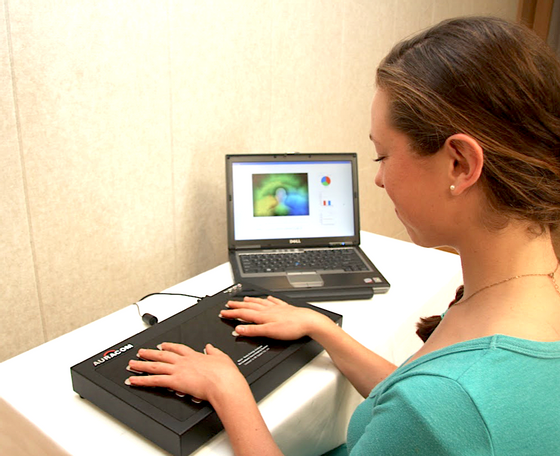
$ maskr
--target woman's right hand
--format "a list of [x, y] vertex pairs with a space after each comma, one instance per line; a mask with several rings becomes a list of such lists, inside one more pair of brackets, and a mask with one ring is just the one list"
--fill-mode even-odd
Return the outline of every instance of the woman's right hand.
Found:
[[235, 319], [252, 324], [240, 324], [234, 329], [238, 334], [247, 337], [267, 337], [280, 340], [295, 340], [305, 336], [312, 337], [317, 330], [325, 325], [334, 324], [327, 316], [307, 308], [292, 306], [279, 299], [270, 296], [266, 299], [261, 298], [245, 297], [243, 301], [229, 301], [227, 305], [228, 309], [220, 311], [220, 318]]

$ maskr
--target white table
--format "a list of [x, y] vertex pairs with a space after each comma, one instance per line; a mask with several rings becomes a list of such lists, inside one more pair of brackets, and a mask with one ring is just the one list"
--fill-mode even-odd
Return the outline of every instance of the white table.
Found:
[[[110, 315], [4, 362], [0, 366], [0, 395], [19, 415], [42, 431], [46, 436], [73, 456], [126, 454], [159, 455], [167, 453], [73, 392], [70, 375], [71, 366], [145, 329], [135, 306], [131, 305]], [[415, 324], [420, 316], [441, 313], [454, 296], [455, 289], [461, 282], [459, 256], [368, 233], [362, 231], [362, 247], [391, 284], [391, 289], [387, 294], [375, 296], [369, 300], [318, 303], [317, 305], [343, 315], [343, 328], [362, 343], [398, 364], [420, 347], [421, 343], [415, 333]], [[259, 407], [276, 440], [285, 454], [291, 456], [318, 455], [344, 441], [349, 418], [361, 398], [334, 366], [328, 356], [323, 352], [259, 403]], [[233, 284], [230, 266], [226, 263], [166, 290], [200, 296], [211, 295]], [[154, 296], [141, 302], [141, 310], [158, 316], [160, 321], [194, 304], [196, 299], [170, 296]], [[198, 456], [233, 454], [227, 437], [223, 431], [194, 454]]]

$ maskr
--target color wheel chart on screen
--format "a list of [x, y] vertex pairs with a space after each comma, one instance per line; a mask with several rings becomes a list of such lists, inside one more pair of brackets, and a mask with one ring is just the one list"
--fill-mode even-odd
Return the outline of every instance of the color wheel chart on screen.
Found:
[[[321, 205], [325, 207], [331, 207], [333, 204], [332, 200], [326, 192], [322, 193], [321, 201]], [[322, 176], [321, 181], [322, 185], [326, 188], [332, 183], [331, 178], [328, 176]]]

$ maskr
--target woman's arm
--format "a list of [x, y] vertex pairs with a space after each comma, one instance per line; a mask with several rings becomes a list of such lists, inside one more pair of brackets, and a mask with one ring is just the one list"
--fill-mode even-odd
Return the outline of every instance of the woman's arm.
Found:
[[308, 335], [324, 347], [337, 367], [348, 379], [356, 389], [363, 397], [367, 397], [373, 388], [387, 377], [396, 369], [395, 365], [365, 347], [350, 336], [338, 326], [335, 324], [318, 327], [315, 332]]
[[235, 456], [278, 456], [282, 454], [273, 439], [261, 415], [248, 384], [239, 370], [229, 356], [209, 344], [205, 347], [205, 354], [197, 352], [184, 345], [171, 343], [163, 343], [155, 350], [140, 349], [138, 355], [143, 360], [130, 360], [129, 367], [134, 370], [151, 374], [147, 376], [132, 376], [125, 382], [132, 386], [157, 387], [169, 388], [210, 402], [218, 415], [230, 439]]
[[240, 324], [234, 329], [241, 335], [250, 337], [261, 336], [284, 340], [294, 340], [304, 336], [309, 336], [323, 346], [330, 356], [337, 367], [349, 380], [362, 396], [366, 397], [376, 385], [396, 369], [396, 366], [365, 347], [350, 336], [326, 316], [310, 309], [292, 306], [274, 297], [270, 297], [266, 299], [254, 298], [245, 298], [243, 302], [235, 301], [228, 302], [229, 309], [221, 311], [221, 318], [238, 319], [256, 324]]

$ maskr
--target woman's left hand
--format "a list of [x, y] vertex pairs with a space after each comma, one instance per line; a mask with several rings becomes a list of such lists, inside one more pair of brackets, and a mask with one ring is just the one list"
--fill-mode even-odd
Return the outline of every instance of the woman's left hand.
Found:
[[243, 301], [228, 301], [228, 309], [220, 311], [220, 317], [230, 319], [237, 319], [242, 323], [234, 328], [238, 334], [247, 337], [267, 337], [280, 340], [296, 340], [305, 336], [312, 337], [317, 330], [334, 324], [328, 317], [311, 309], [291, 305], [277, 298], [271, 296], [264, 298], [245, 297]]
[[145, 349], [140, 349], [138, 355], [142, 360], [131, 360], [128, 365], [132, 370], [150, 374], [145, 376], [130, 376], [126, 383], [132, 386], [153, 387], [163, 387], [204, 400], [214, 401], [223, 390], [235, 390], [236, 385], [246, 384], [246, 380], [230, 357], [210, 344], [205, 347], [205, 354], [196, 351], [182, 344], [170, 343], [163, 343], [158, 346], [159, 350]]

